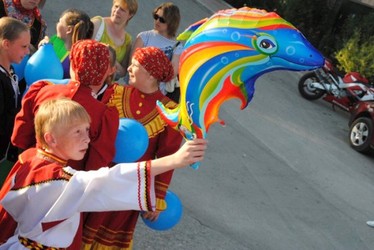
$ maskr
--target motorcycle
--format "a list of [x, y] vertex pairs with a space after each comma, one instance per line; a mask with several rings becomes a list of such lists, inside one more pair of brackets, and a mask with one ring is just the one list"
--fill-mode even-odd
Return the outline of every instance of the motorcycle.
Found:
[[298, 85], [298, 89], [301, 96], [308, 100], [316, 100], [324, 96], [323, 99], [328, 102], [333, 104], [333, 109], [336, 106], [350, 113], [354, 106], [357, 102], [374, 100], [374, 88], [367, 79], [357, 72], [350, 72], [342, 76], [334, 67], [332, 63], [329, 59], [326, 59], [324, 66], [303, 75], [300, 79]]

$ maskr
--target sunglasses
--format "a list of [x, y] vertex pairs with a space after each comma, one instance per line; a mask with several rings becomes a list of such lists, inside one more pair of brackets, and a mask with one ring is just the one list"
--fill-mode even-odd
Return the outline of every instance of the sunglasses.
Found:
[[166, 20], [162, 17], [156, 14], [153, 14], [153, 17], [155, 21], [158, 20], [160, 21], [158, 22], [165, 24], [166, 22]]

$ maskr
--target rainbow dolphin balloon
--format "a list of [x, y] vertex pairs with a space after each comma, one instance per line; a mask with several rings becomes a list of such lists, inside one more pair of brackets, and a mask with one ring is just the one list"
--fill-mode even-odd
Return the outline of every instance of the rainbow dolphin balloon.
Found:
[[220, 11], [211, 16], [192, 25], [178, 36], [178, 40], [185, 41], [184, 50], [180, 58], [179, 73], [181, 97], [179, 106], [172, 110], [165, 108], [159, 101], [157, 107], [162, 117], [166, 120], [168, 124], [179, 130], [186, 139], [205, 138], [211, 124], [220, 121], [218, 114], [221, 104], [230, 98], [238, 98], [242, 101], [241, 109], [245, 108], [251, 100], [254, 94], [254, 84], [257, 78], [267, 72], [278, 70], [292, 70], [301, 71], [314, 69], [323, 66], [324, 58], [293, 25], [283, 19], [276, 13], [258, 9], [244, 7], [239, 9], [229, 9]]

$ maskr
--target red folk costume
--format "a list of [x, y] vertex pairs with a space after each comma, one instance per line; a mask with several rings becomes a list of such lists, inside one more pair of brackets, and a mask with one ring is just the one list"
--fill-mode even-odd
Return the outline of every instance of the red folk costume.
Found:
[[12, 136], [12, 143], [16, 146], [23, 149], [34, 147], [36, 142], [33, 119], [36, 112], [39, 106], [43, 101], [54, 98], [63, 97], [69, 98], [81, 104], [87, 111], [91, 117], [90, 136], [90, 146], [84, 160], [70, 164], [78, 169], [87, 170], [98, 169], [99, 167], [106, 166], [111, 162], [115, 154], [115, 147], [114, 143], [118, 129], [118, 113], [116, 109], [108, 107], [94, 98], [91, 91], [90, 85], [101, 85], [109, 64], [109, 53], [106, 46], [92, 40], [82, 40], [74, 44], [71, 53], [71, 66], [75, 74], [75, 79], [64, 85], [55, 85], [47, 81], [39, 81], [32, 84], [23, 99], [21, 111], [16, 115], [15, 124]]
[[[152, 185], [153, 181], [150, 162], [123, 164], [119, 164], [111, 168], [102, 168], [97, 171], [77, 171], [66, 165], [65, 161], [52, 154], [40, 149], [31, 148], [22, 153], [19, 160], [16, 164], [17, 171], [12, 173], [9, 177], [0, 193], [1, 202], [6, 210], [2, 208], [0, 214], [1, 237], [8, 236], [0, 240], [0, 249], [65, 249], [69, 246], [74, 250], [80, 249], [70, 245], [77, 231], [81, 219], [80, 212], [85, 211], [100, 211], [133, 209], [150, 211], [154, 209], [155, 194]], [[10, 231], [8, 223], [9, 214], [19, 222], [17, 230]], [[103, 190], [101, 196], [97, 189]]]
[[30, 86], [30, 88], [24, 97], [21, 110], [16, 117], [12, 138], [12, 143], [19, 148], [26, 149], [32, 147], [36, 144], [33, 118], [39, 106], [43, 101], [54, 98], [63, 97], [69, 98], [81, 104], [87, 111], [91, 117], [90, 134], [90, 147], [85, 157], [82, 161], [76, 162], [70, 161], [72, 166], [79, 170], [93, 170], [108, 165], [113, 159], [115, 152], [115, 148], [114, 143], [118, 129], [118, 114], [117, 110], [108, 107], [91, 96], [91, 88], [74, 81], [70, 81], [67, 85], [56, 85], [47, 81], [38, 81]]
[[[21, 111], [16, 116], [14, 129], [12, 136], [12, 143], [16, 146], [23, 149], [34, 147], [36, 143], [34, 127], [34, 116], [42, 102], [51, 98], [66, 97], [71, 99], [81, 104], [86, 110], [91, 117], [90, 132], [89, 130], [90, 140], [89, 148], [84, 159], [78, 162], [69, 161], [69, 165], [78, 170], [95, 170], [101, 167], [109, 165], [114, 157], [115, 153], [115, 140], [119, 126], [118, 119], [118, 112], [115, 108], [107, 106], [94, 98], [91, 90], [90, 85], [101, 85], [106, 74], [109, 64], [109, 51], [105, 45], [92, 40], [82, 40], [75, 43], [72, 48], [70, 55], [72, 69], [75, 74], [75, 79], [64, 85], [55, 85], [46, 81], [39, 81], [32, 84], [23, 99]], [[76, 242], [81, 241], [78, 238]]]
[[[143, 124], [147, 131], [149, 139], [149, 146], [140, 161], [154, 159], [175, 153], [180, 147], [183, 138], [178, 132], [169, 126], [161, 117], [156, 109], [156, 101], [159, 100], [168, 108], [174, 108], [178, 105], [167, 97], [162, 94], [159, 90], [150, 94], [146, 94], [131, 86], [123, 86], [115, 84], [112, 89], [113, 92], [109, 101], [108, 106], [115, 106], [119, 113], [120, 118], [131, 118], [136, 120]], [[122, 211], [120, 212], [107, 212], [95, 217], [91, 216], [86, 219], [84, 226], [83, 235], [84, 249], [132, 249], [132, 240], [139, 213], [138, 211]], [[137, 58], [141, 65], [157, 79], [169, 77], [169, 73], [165, 75], [164, 65], [172, 67], [167, 57], [153, 61], [148, 58], [140, 59], [139, 52], [135, 52], [134, 57]], [[164, 199], [174, 171], [170, 171], [155, 177], [156, 207], [158, 211], [164, 210], [166, 206]], [[144, 64], [147, 62], [152, 64], [151, 68]]]

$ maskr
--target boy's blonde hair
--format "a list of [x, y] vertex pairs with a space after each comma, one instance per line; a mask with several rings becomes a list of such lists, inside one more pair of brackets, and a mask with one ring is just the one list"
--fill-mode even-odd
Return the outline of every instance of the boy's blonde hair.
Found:
[[3, 17], [1, 18], [0, 19], [0, 41], [6, 40], [13, 41], [17, 39], [23, 31], [24, 32], [30, 32], [30, 29], [26, 24], [19, 20], [11, 17]]
[[70, 99], [64, 98], [58, 98], [45, 101], [40, 105], [38, 110], [35, 116], [34, 123], [35, 127], [36, 139], [39, 145], [43, 148], [47, 148], [48, 146], [44, 138], [45, 133], [49, 132], [53, 132], [61, 130], [63, 131], [72, 126], [76, 124], [83, 123], [90, 123], [91, 120], [89, 115], [83, 106], [76, 102]]

